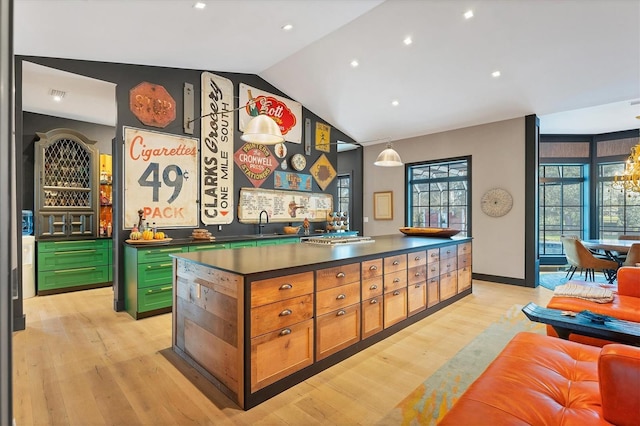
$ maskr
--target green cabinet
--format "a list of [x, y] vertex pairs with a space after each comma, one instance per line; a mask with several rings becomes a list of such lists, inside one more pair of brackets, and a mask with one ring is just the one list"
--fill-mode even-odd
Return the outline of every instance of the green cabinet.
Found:
[[103, 286], [108, 285], [112, 280], [112, 239], [92, 239], [88, 240], [58, 241], [37, 241], [37, 283], [38, 295], [42, 295]]
[[173, 264], [171, 254], [184, 253], [188, 252], [189, 246], [178, 246], [146, 247], [140, 248], [127, 245], [125, 249], [125, 310], [136, 319], [171, 311], [172, 302]]
[[125, 309], [133, 318], [138, 319], [171, 311], [173, 298], [172, 290], [173, 280], [173, 261], [172, 254], [191, 252], [284, 244], [296, 243], [300, 242], [300, 238], [292, 237], [244, 240], [227, 242], [218, 242], [165, 246], [143, 246], [125, 245], [124, 271], [125, 281]]

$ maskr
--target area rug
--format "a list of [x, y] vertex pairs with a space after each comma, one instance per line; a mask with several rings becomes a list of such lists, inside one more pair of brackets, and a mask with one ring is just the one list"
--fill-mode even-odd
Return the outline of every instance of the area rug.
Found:
[[[539, 285], [548, 289], [554, 290], [556, 286], [566, 284], [569, 280], [566, 275], [566, 271], [559, 271], [557, 272], [540, 272], [539, 277]], [[607, 281], [603, 274], [600, 272], [595, 274], [595, 283], [607, 283]], [[572, 280], [583, 280], [585, 279], [584, 275], [580, 275], [577, 273], [573, 276]]]
[[545, 334], [546, 330], [544, 324], [529, 321], [521, 311], [522, 305], [514, 305], [496, 322], [492, 324], [439, 369], [412, 392], [378, 423], [378, 425], [401, 425], [405, 426], [420, 425], [435, 425], [453, 405], [469, 386], [485, 369], [517, 332], [527, 331]]

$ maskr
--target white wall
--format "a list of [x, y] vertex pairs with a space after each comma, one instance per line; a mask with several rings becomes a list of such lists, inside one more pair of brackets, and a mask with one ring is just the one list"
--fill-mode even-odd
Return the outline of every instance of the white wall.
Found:
[[[483, 274], [520, 279], [524, 278], [525, 271], [524, 252], [525, 202], [525, 117], [392, 142], [393, 147], [400, 155], [405, 164], [470, 155], [472, 167], [472, 200], [473, 272]], [[364, 147], [364, 215], [369, 221], [364, 223], [363, 235], [372, 236], [399, 233], [398, 228], [405, 226], [404, 167], [379, 167], [372, 165], [377, 156], [384, 148], [384, 144]], [[487, 216], [481, 211], [480, 200], [484, 192], [495, 187], [504, 188], [513, 195], [513, 209], [506, 215], [497, 219]], [[394, 203], [393, 220], [374, 220], [373, 209], [373, 192], [393, 191]]]

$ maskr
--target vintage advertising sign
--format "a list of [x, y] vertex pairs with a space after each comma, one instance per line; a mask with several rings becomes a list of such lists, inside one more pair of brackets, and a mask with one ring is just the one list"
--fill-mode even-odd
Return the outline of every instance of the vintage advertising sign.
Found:
[[274, 174], [274, 189], [280, 189], [295, 190], [308, 191], [312, 191], [312, 176], [307, 174], [295, 173], [291, 172], [275, 171]]
[[322, 154], [315, 163], [311, 166], [310, 171], [312, 175], [318, 184], [319, 187], [324, 191], [326, 188], [336, 176], [337, 172], [328, 159], [325, 154]]
[[302, 222], [305, 218], [312, 222], [326, 222], [329, 213], [333, 211], [333, 195], [322, 193], [309, 193], [290, 191], [273, 190], [257, 188], [241, 188], [238, 205], [238, 218], [241, 223], [258, 223], [260, 211], [266, 210], [271, 222]]
[[200, 170], [200, 221], [206, 225], [232, 224], [234, 216], [234, 177], [232, 160], [234, 145], [233, 90], [233, 81], [208, 72], [203, 72], [201, 76], [201, 97], [203, 118], [201, 123]]
[[331, 128], [329, 125], [322, 123], [316, 123], [316, 131], [315, 146], [317, 150], [325, 152], [330, 152], [330, 132]]
[[239, 110], [239, 128], [242, 132], [246, 125], [253, 116], [257, 116], [261, 112], [273, 118], [278, 125], [286, 141], [300, 144], [302, 135], [302, 104], [261, 90], [241, 83], [239, 89], [239, 106], [246, 106]]
[[142, 82], [130, 90], [130, 109], [135, 116], [145, 125], [155, 127], [163, 128], [176, 119], [176, 102], [163, 86], [154, 84], [147, 82]]
[[234, 155], [234, 161], [255, 187], [260, 187], [264, 181], [270, 176], [278, 165], [278, 161], [274, 157], [268, 147], [264, 145], [252, 143], [245, 143]]
[[145, 220], [150, 224], [154, 222], [160, 228], [185, 227], [197, 226], [197, 205], [194, 201], [198, 195], [197, 162], [198, 154], [197, 149], [198, 139], [189, 138], [128, 127], [124, 127], [124, 224], [126, 228], [138, 223], [138, 210], [143, 208]]

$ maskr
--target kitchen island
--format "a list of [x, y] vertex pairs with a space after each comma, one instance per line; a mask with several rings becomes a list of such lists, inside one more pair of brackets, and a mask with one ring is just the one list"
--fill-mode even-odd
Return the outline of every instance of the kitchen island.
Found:
[[390, 235], [373, 237], [373, 242], [333, 245], [291, 244], [274, 247], [258, 247], [177, 254], [173, 255], [173, 300], [172, 347], [174, 352], [241, 407], [248, 409], [334, 364], [387, 337], [449, 304], [471, 293], [471, 238], [441, 239]]

